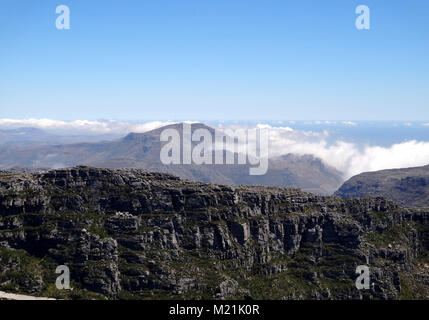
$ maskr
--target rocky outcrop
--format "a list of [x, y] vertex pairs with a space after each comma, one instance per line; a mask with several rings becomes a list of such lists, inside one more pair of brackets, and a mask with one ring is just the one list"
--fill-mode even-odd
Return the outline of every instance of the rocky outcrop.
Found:
[[[85, 167], [77, 167], [34, 173], [0, 173], [0, 290], [63, 298], [95, 298], [128, 299], [151, 298], [227, 299], [232, 298], [299, 299], [367, 299], [429, 298], [429, 270], [427, 250], [429, 246], [429, 211], [405, 209], [383, 198], [369, 198], [350, 200], [318, 196], [295, 189], [244, 186], [234, 187], [191, 182], [167, 174], [151, 173], [135, 169], [110, 170]], [[55, 289], [55, 268], [63, 264], [70, 268], [73, 291]], [[356, 269], [360, 264], [369, 266], [371, 273], [371, 287], [367, 290], [358, 290], [355, 285]]]
[[353, 177], [344, 183], [338, 190], [335, 195], [348, 199], [353, 198], [358, 198], [368, 196], [382, 196], [396, 202], [402, 206], [424, 208], [429, 208], [429, 165], [421, 167], [397, 169], [393, 169], [362, 173]]

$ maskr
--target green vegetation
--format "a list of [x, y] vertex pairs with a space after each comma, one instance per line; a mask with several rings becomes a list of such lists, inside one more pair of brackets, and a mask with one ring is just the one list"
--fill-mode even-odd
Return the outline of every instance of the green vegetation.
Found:
[[394, 243], [401, 245], [408, 246], [410, 233], [415, 232], [410, 224], [404, 223], [405, 224], [397, 225], [393, 226], [386, 229], [381, 232], [373, 231], [365, 235], [365, 240], [370, 243], [375, 245], [377, 248], [381, 248], [386, 247], [390, 244], [391, 245]]
[[0, 289], [4, 291], [15, 292], [19, 292], [22, 290], [26, 290], [30, 289], [34, 286], [37, 286], [41, 279], [42, 275], [42, 268], [40, 264], [40, 260], [30, 255], [24, 250], [16, 250], [0, 247]]
[[419, 281], [414, 280], [412, 274], [404, 272], [400, 274], [400, 279], [401, 289], [399, 297], [400, 300], [415, 300], [428, 299], [429, 295], [427, 286], [426, 286]]

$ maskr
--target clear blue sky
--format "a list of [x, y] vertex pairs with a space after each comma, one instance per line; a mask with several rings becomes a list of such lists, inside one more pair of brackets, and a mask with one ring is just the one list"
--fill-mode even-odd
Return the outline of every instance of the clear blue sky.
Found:
[[[105, 119], [130, 120], [207, 120], [238, 119], [242, 120], [309, 119], [358, 120], [376, 119], [413, 120], [429, 119], [429, 0], [324, 0], [135, 0], [110, 1], [90, 0], [0, 0], [0, 118]], [[366, 4], [371, 9], [371, 30], [361, 32], [355, 28], [355, 7], [360, 4]], [[56, 5], [67, 4], [71, 11], [71, 30], [58, 31], [55, 27]]]

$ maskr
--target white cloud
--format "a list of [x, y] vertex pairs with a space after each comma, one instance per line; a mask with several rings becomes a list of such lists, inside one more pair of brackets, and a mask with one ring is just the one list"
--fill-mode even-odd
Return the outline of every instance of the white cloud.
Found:
[[288, 127], [273, 127], [267, 124], [257, 124], [256, 127], [260, 129], [271, 129], [275, 128], [276, 131], [283, 131], [290, 132], [295, 131], [292, 128]]
[[357, 123], [350, 121], [344, 121], [342, 122], [344, 125], [351, 126], [357, 126]]
[[117, 134], [125, 134], [131, 132], [137, 132], [139, 133], [149, 131], [175, 122], [168, 121], [164, 122], [160, 121], [155, 121], [143, 123], [135, 123], [109, 120], [105, 121], [76, 120], [72, 121], [67, 121], [47, 119], [37, 119], [31, 118], [29, 119], [0, 119], [0, 128], [8, 128], [31, 127], [48, 130], [57, 130], [85, 132], [99, 133], [104, 134], [108, 133]]
[[281, 128], [260, 124], [256, 127], [269, 129], [270, 141], [269, 156], [273, 157], [291, 153], [301, 155], [312, 155], [321, 159], [325, 163], [344, 173], [344, 178], [347, 179], [354, 175], [364, 172], [395, 168], [400, 168], [420, 166], [429, 164], [429, 142], [424, 142], [415, 140], [394, 144], [388, 147], [374, 146], [367, 146], [361, 147], [354, 143], [339, 140], [328, 145], [327, 139], [330, 134], [326, 131], [318, 132], [293, 130], [287, 127]]
[[[314, 121], [304, 121], [303, 124], [306, 125], [334, 125], [338, 123], [335, 121], [330, 121], [326, 120], [324, 121], [318, 120]], [[346, 123], [344, 122], [343, 122], [344, 124]], [[293, 124], [295, 124], [294, 122]]]
[[350, 165], [350, 174], [353, 175], [365, 171], [373, 171], [392, 168], [400, 168], [420, 166], [429, 164], [429, 142], [421, 142], [414, 140], [411, 141], [395, 144], [387, 148], [385, 147], [374, 146], [365, 148], [363, 152], [357, 154], [351, 158]]
[[[320, 158], [326, 163], [336, 168], [345, 174], [345, 178], [349, 178], [354, 175], [364, 172], [395, 168], [400, 168], [420, 166], [429, 164], [429, 142], [410, 141], [393, 145], [389, 147], [371, 146], [367, 146], [361, 151], [355, 144], [339, 141], [332, 145], [328, 146], [326, 142], [322, 140], [318, 143], [300, 142], [293, 142], [288, 144], [282, 151], [284, 152], [288, 150], [290, 153], [301, 154], [310, 154]], [[278, 146], [273, 149], [278, 151], [279, 154], [281, 149]]]

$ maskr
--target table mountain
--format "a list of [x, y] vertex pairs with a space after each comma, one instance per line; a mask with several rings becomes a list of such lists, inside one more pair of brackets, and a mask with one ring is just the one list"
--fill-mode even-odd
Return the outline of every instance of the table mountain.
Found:
[[[248, 186], [224, 186], [183, 180], [171, 175], [134, 169], [99, 169], [88, 167], [75, 167], [66, 169], [26, 173], [0, 172], [0, 291], [67, 299], [184, 299], [244, 299], [372, 299], [429, 298], [429, 211], [403, 208], [381, 197], [348, 200], [314, 195], [298, 189]], [[73, 291], [59, 290], [55, 287], [57, 265], [65, 265], [70, 268]], [[371, 284], [369, 290], [358, 290], [355, 285], [356, 268], [361, 265], [369, 266]]]

